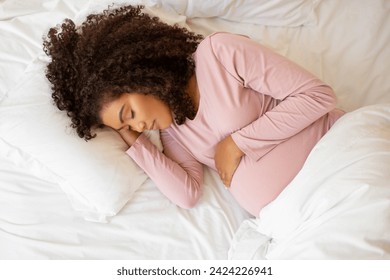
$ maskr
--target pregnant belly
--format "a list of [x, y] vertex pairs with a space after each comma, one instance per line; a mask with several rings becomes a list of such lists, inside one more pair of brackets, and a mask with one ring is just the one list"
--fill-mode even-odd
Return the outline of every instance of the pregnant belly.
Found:
[[342, 115], [342, 111], [332, 112], [328, 115], [324, 116], [308, 127], [289, 139], [278, 145], [272, 150], [258, 161], [254, 161], [246, 156], [243, 157], [233, 177], [230, 189], [230, 192], [241, 206], [254, 216], [258, 216], [261, 209], [276, 198], [300, 171], [307, 157], [313, 148], [320, 139], [329, 129], [336, 120]]

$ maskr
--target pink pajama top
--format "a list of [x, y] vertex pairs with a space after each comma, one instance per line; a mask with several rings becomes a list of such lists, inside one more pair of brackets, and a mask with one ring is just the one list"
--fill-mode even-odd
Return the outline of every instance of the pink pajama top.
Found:
[[160, 131], [164, 152], [160, 152], [144, 135], [140, 136], [127, 152], [150, 177], [161, 191], [174, 203], [185, 208], [193, 207], [201, 196], [203, 185], [203, 164], [215, 170], [214, 156], [216, 145], [230, 134], [236, 144], [245, 154], [234, 174], [229, 190], [241, 206], [256, 217], [262, 208], [278, 196], [299, 171], [313, 147], [343, 112], [334, 109], [336, 100], [332, 89], [317, 78], [297, 65], [247, 37], [225, 33], [215, 33], [205, 38], [199, 45], [194, 55], [196, 74], [200, 97], [198, 112], [193, 120], [188, 120], [182, 125], [172, 124], [169, 128]]

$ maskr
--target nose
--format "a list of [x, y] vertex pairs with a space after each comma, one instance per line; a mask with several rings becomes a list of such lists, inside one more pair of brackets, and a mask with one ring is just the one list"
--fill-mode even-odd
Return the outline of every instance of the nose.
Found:
[[142, 133], [146, 128], [146, 123], [142, 121], [138, 122], [134, 128], [136, 131]]

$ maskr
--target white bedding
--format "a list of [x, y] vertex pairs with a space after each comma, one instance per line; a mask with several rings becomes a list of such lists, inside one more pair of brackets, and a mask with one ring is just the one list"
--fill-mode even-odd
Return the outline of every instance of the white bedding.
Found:
[[[141, 180], [133, 195], [128, 196], [121, 207], [110, 214], [103, 213], [108, 219], [87, 215], [83, 209], [77, 209], [69, 194], [65, 196], [63, 181], [58, 179], [58, 175], [66, 176], [34, 152], [30, 143], [39, 143], [37, 136], [49, 131], [29, 131], [25, 136], [17, 138], [23, 124], [23, 118], [30, 119], [23, 106], [49, 106], [50, 93], [43, 90], [33, 90], [24, 83], [42, 56], [42, 35], [67, 16], [80, 22], [86, 14], [106, 7], [109, 3], [122, 1], [34, 0], [30, 1], [4, 0], [0, 2], [0, 248], [0, 259], [225, 259], [229, 257], [233, 259], [390, 259], [390, 163], [389, 159], [390, 119], [390, 70], [388, 66], [390, 59], [390, 2], [386, 0], [331, 0], [315, 1], [295, 0], [286, 5], [286, 1], [240, 1], [150, 0], [125, 2], [147, 4], [149, 12], [154, 13], [168, 22], [181, 24], [205, 35], [221, 30], [245, 34], [285, 55], [319, 76], [333, 87], [339, 99], [339, 106], [349, 112], [314, 149], [302, 171], [277, 200], [268, 205], [261, 214], [260, 219], [254, 220], [235, 203], [214, 172], [206, 169], [205, 192], [200, 204], [192, 210], [179, 209], [166, 199], [149, 179]], [[24, 85], [21, 95], [14, 94]], [[88, 174], [98, 180], [100, 174]], [[88, 218], [107, 223], [89, 222]], [[70, 166], [65, 172], [73, 173]]]
[[261, 210], [259, 218], [248, 220], [241, 226], [236, 235], [230, 251], [230, 258], [293, 259], [390, 259], [390, 103], [363, 107], [342, 117], [320, 141], [312, 151], [300, 172], [278, 198]]

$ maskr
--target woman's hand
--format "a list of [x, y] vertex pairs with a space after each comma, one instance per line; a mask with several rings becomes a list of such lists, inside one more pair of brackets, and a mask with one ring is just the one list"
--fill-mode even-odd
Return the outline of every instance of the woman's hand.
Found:
[[141, 133], [138, 132], [130, 129], [129, 127], [125, 127], [121, 129], [118, 132], [122, 138], [128, 145], [129, 147], [133, 145], [133, 144], [137, 139]]
[[215, 161], [215, 165], [219, 175], [223, 182], [226, 187], [230, 187], [231, 181], [234, 173], [238, 166], [240, 162], [241, 158], [244, 154], [238, 147], [230, 135], [228, 137], [221, 141], [217, 144], [216, 151], [214, 159]]

